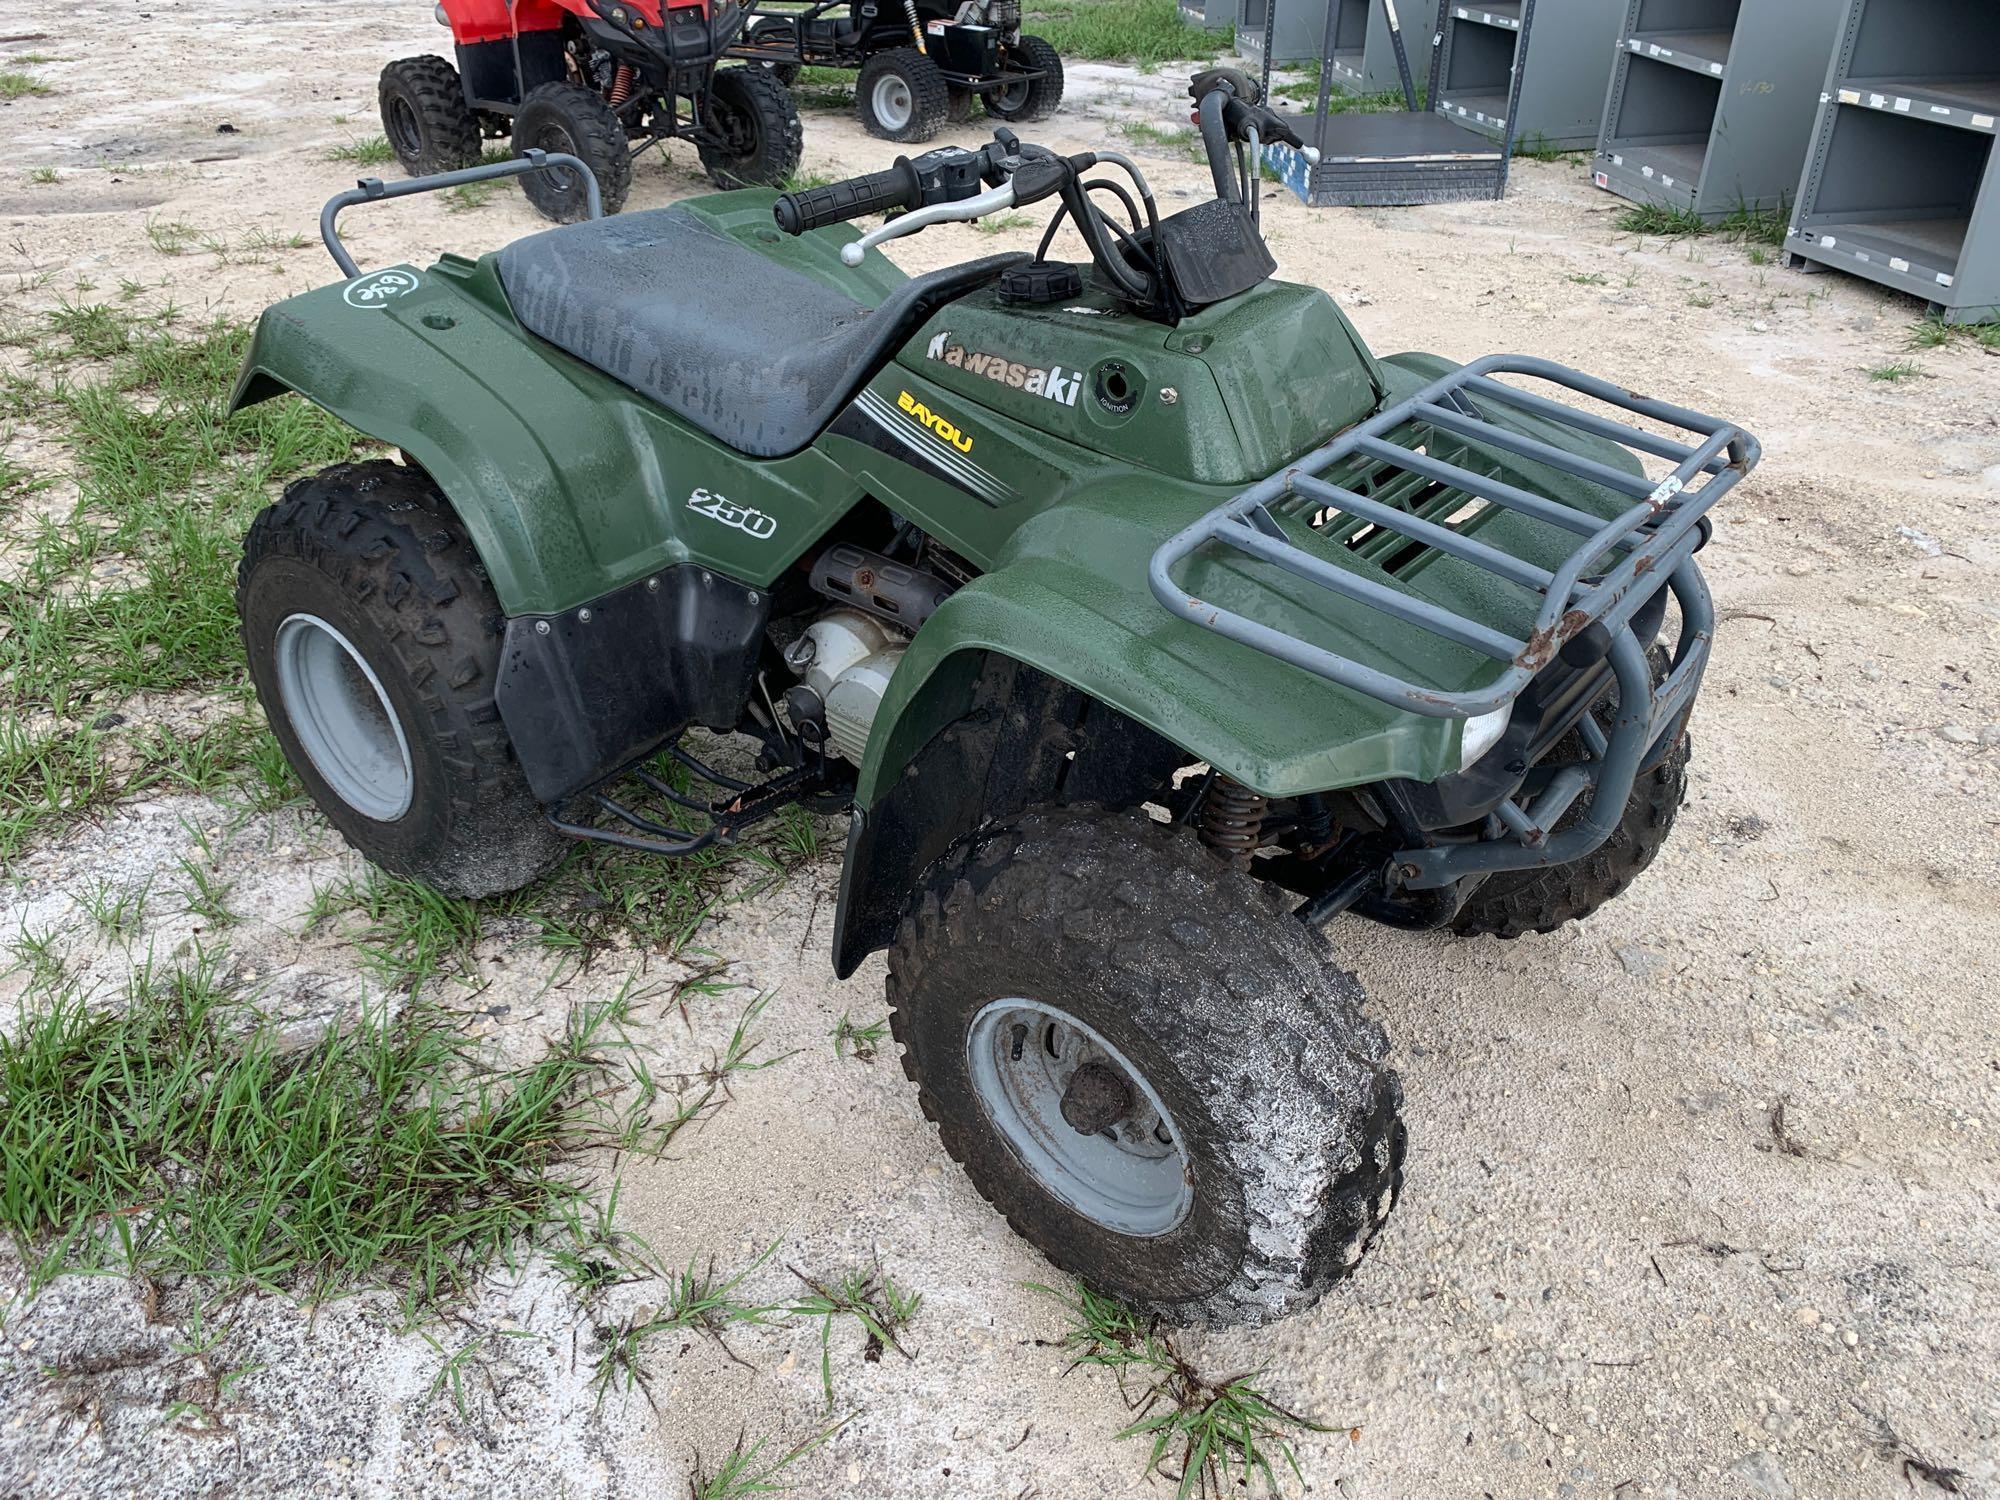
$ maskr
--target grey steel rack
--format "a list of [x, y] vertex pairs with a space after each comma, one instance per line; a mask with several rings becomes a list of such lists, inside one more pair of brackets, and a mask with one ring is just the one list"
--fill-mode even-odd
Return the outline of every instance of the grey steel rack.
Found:
[[1332, 0], [1331, 34], [1323, 51], [1323, 69], [1331, 76], [1333, 87], [1346, 95], [1375, 96], [1400, 91], [1401, 83], [1387, 9], [1377, 0]]
[[1446, 7], [1436, 40], [1440, 55], [1438, 113], [1496, 139], [1512, 138], [1527, 145], [1560, 150], [1589, 150], [1597, 144], [1620, 17], [1610, 0], [1536, 0], [1537, 25], [1524, 29], [1521, 0], [1481, 0], [1475, 4], [1454, 1]]
[[1806, 160], [1815, 106], [1846, 0], [1627, 0], [1593, 169], [1595, 184], [1629, 199], [1719, 220], [1741, 210], [1788, 210]]
[[[1620, 694], [1611, 729], [1583, 728], [1593, 759], [1555, 772], [1527, 806], [1512, 797], [1497, 808], [1494, 835], [1481, 842], [1399, 852], [1393, 863], [1409, 888], [1433, 888], [1469, 874], [1578, 859], [1604, 841], [1622, 815], [1637, 769], [1692, 701], [1705, 667], [1714, 617], [1710, 597], [1691, 558], [1705, 539], [1704, 515], [1757, 464], [1761, 451], [1755, 438], [1733, 424], [1648, 398], [1547, 360], [1497, 354], [1457, 369], [1236, 495], [1160, 545], [1148, 564], [1150, 589], [1163, 608], [1186, 620], [1399, 710], [1460, 721], [1506, 708], [1574, 641], [1594, 661], [1608, 655]], [[1421, 629], [1502, 664], [1492, 681], [1472, 690], [1407, 680], [1201, 599], [1175, 578], [1175, 569], [1204, 549], [1232, 550], [1379, 612], [1384, 630]], [[1541, 600], [1525, 640], [1434, 603], [1357, 558], [1350, 543], [1378, 528], [1489, 573]], [[1609, 520], [1438, 456], [1453, 444], [1471, 445], [1586, 481], [1628, 502]], [[1480, 538], [1479, 515], [1509, 511], [1580, 540], [1553, 571]], [[1669, 672], [1654, 685], [1642, 643], [1625, 627], [1664, 581], [1671, 587], [1681, 613], [1680, 636]], [[1520, 430], [1521, 413], [1671, 464], [1672, 472], [1656, 479], [1557, 447]], [[1679, 441], [1501, 382], [1502, 374], [1524, 376], [1690, 434], [1696, 442]], [[1434, 486], [1411, 508], [1387, 502], [1399, 472]], [[1595, 789], [1580, 823], [1557, 832], [1556, 825], [1584, 791]], [[1514, 413], [1516, 426], [1493, 420], [1485, 408]]]
[[2000, 9], [1988, 0], [1855, 0], [1849, 4], [1820, 105], [1811, 151], [1787, 239], [1788, 264], [1805, 269], [1839, 268], [1921, 298], [1949, 322], [1973, 322], [2000, 319], [2000, 166], [1996, 166], [1996, 120], [2000, 120]]
[[[1281, 144], [1266, 144], [1261, 152], [1264, 162], [1299, 198], [1312, 205], [1395, 206], [1501, 198], [1505, 191], [1513, 136], [1505, 131], [1498, 142], [1436, 112], [1442, 53], [1435, 40], [1442, 33], [1448, 0], [1441, 0], [1436, 17], [1425, 107], [1418, 109], [1413, 79], [1406, 89], [1407, 110], [1380, 112], [1344, 111], [1334, 109], [1332, 59], [1340, 39], [1338, 10], [1330, 9], [1322, 15], [1321, 82], [1314, 112], [1298, 116], [1294, 128], [1320, 155], [1316, 165], [1300, 152]], [[1408, 64], [1408, 50], [1392, 0], [1371, 0], [1380, 9], [1400, 78]], [[1540, 0], [1520, 0], [1522, 30], [1531, 30]], [[1516, 69], [1510, 86], [1518, 91], [1523, 73]]]
[[[1307, 60], [1319, 55], [1322, 34], [1327, 24], [1331, 0], [1261, 0], [1237, 0], [1235, 16], [1237, 51], [1268, 71], [1270, 64]], [[1204, 5], [1219, 4], [1221, 0], [1201, 0]]]
[[1194, 27], [1212, 31], [1225, 29], [1235, 24], [1238, 0], [1179, 0], [1178, 12], [1183, 22]]

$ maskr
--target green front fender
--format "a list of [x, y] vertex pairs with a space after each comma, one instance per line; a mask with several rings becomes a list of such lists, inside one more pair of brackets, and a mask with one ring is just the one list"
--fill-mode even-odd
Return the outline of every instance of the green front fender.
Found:
[[1157, 604], [1143, 582], [1147, 552], [1125, 558], [1117, 571], [1135, 575], [1108, 586], [1102, 569], [1050, 555], [1023, 557], [982, 576], [954, 593], [918, 632], [897, 669], [871, 735], [857, 790], [857, 802], [871, 807], [930, 738], [967, 709], [986, 653], [997, 653], [1047, 673], [1158, 733], [1189, 754], [1268, 796], [1289, 796], [1400, 776], [1429, 780], [1457, 766], [1460, 723], [1398, 712], [1172, 616]]

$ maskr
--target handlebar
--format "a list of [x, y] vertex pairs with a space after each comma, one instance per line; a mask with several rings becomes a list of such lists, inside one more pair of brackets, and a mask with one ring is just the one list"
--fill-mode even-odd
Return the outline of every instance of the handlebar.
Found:
[[923, 187], [919, 174], [907, 157], [900, 157], [890, 169], [780, 196], [773, 210], [777, 225], [784, 232], [795, 235], [817, 228], [874, 214], [913, 209], [922, 205]]

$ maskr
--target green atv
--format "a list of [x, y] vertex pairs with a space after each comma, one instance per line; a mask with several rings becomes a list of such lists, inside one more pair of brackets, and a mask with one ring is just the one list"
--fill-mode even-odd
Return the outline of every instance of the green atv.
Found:
[[[250, 529], [237, 594], [248, 661], [276, 735], [325, 816], [378, 865], [469, 897], [519, 888], [587, 839], [674, 858], [728, 842], [784, 806], [851, 812], [831, 960], [842, 979], [887, 948], [887, 1000], [918, 1101], [981, 1193], [1057, 1266], [1176, 1320], [1253, 1321], [1304, 1308], [1356, 1265], [1400, 1194], [1406, 1141], [1384, 1037], [1320, 929], [1344, 910], [1402, 927], [1509, 936], [1585, 917], [1646, 867], [1673, 823], [1715, 614], [1695, 561], [1710, 508], [1758, 459], [1741, 429], [1534, 358], [1375, 357], [1323, 292], [1277, 280], [1256, 220], [1256, 144], [1289, 135], [1246, 76], [1218, 69], [1194, 83], [1216, 195], [1164, 218], [1140, 169], [1112, 150], [1060, 157], [1008, 133], [804, 193], [735, 192], [537, 233], [490, 255], [358, 274], [333, 222], [348, 204], [578, 161], [541, 155], [411, 183], [366, 182], [328, 205], [322, 229], [348, 279], [275, 305], [261, 319], [234, 403], [298, 391], [402, 456], [337, 466], [295, 484]], [[1039, 255], [999, 255], [908, 278], [875, 250], [890, 238], [1055, 199]], [[1088, 252], [1085, 266], [1047, 258], [1065, 220]], [[901, 210], [860, 236], [843, 222]]]

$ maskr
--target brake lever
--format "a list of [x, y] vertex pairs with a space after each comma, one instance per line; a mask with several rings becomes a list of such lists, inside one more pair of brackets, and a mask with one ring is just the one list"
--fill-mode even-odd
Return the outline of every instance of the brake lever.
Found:
[[859, 267], [868, 251], [890, 240], [916, 232], [934, 223], [958, 220], [972, 220], [1016, 205], [1014, 189], [1011, 180], [982, 194], [967, 198], [920, 208], [899, 216], [841, 247], [840, 258], [845, 266]]

